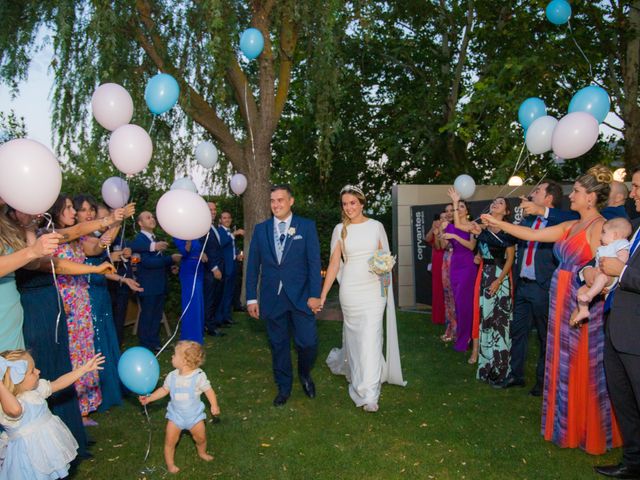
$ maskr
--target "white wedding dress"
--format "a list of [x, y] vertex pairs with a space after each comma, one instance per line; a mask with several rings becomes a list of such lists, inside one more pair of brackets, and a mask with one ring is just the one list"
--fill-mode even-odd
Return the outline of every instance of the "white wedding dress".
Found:
[[[392, 286], [387, 289], [387, 298], [384, 297], [378, 276], [370, 272], [368, 262], [376, 250], [390, 251], [387, 237], [381, 222], [371, 219], [359, 224], [350, 224], [347, 228], [347, 235], [342, 248], [344, 261], [341, 265], [338, 280], [340, 284], [339, 297], [344, 319], [342, 348], [333, 348], [325, 361], [335, 375], [345, 375], [349, 383], [349, 394], [357, 407], [377, 404], [382, 382], [404, 386], [401, 367], [397, 334], [394, 298]], [[331, 242], [331, 252], [341, 239], [342, 224], [338, 224], [334, 229]], [[383, 321], [386, 306], [386, 362], [383, 354]]]

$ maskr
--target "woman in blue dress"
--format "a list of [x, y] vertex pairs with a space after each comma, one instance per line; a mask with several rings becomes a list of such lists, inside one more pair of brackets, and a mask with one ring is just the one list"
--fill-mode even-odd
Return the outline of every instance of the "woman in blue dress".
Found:
[[179, 275], [181, 286], [182, 309], [184, 313], [182, 322], [180, 339], [196, 341], [201, 344], [203, 343], [204, 325], [203, 268], [203, 263], [207, 261], [206, 254], [202, 254], [202, 259], [199, 263], [199, 259], [202, 251], [202, 242], [199, 240], [186, 241], [178, 239], [173, 239], [179, 252], [182, 256]]
[[[93, 318], [94, 338], [94, 345], [96, 353], [101, 353], [106, 359], [103, 369], [99, 371], [100, 387], [102, 391], [102, 402], [97, 410], [101, 412], [122, 404], [122, 392], [117, 367], [120, 356], [119, 342], [113, 318], [111, 299], [107, 286], [107, 279], [123, 282], [135, 282], [131, 279], [126, 279], [114, 274], [93, 274], [88, 275], [89, 294]], [[103, 215], [97, 215], [98, 205], [93, 197], [86, 195], [79, 195], [74, 197], [74, 207], [77, 213], [77, 220], [79, 224], [95, 220], [101, 220], [109, 215], [109, 210], [102, 209]], [[85, 263], [89, 265], [99, 265], [109, 260], [106, 250], [112, 239], [118, 234], [119, 224], [115, 224], [99, 238], [97, 232], [92, 236], [82, 237], [81, 242], [98, 243], [105, 251], [100, 255], [87, 257]]]

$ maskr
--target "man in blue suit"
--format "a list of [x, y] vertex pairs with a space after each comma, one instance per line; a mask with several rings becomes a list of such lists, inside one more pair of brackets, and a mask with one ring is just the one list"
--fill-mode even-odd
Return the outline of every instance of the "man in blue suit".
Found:
[[243, 235], [245, 231], [241, 230], [231, 231], [232, 217], [229, 212], [222, 212], [218, 229], [223, 263], [222, 288], [221, 299], [216, 309], [215, 320], [216, 325], [228, 327], [234, 323], [232, 319], [232, 307], [236, 273], [235, 262], [237, 254], [235, 243], [235, 237]]
[[[317, 354], [317, 332], [314, 312], [319, 309], [321, 288], [321, 268], [319, 243], [315, 222], [292, 214], [291, 210], [294, 200], [291, 189], [288, 185], [272, 186], [270, 199], [273, 217], [255, 226], [250, 246], [246, 276], [247, 311], [254, 318], [265, 319], [272, 353], [272, 366], [278, 393], [273, 402], [275, 406], [284, 405], [291, 394], [293, 373], [290, 354], [291, 330], [298, 355], [298, 374], [305, 394], [312, 399], [316, 396], [315, 387], [310, 373]], [[258, 305], [257, 285], [260, 276], [260, 297]]]
[[[500, 386], [506, 388], [525, 385], [524, 368], [527, 352], [529, 333], [533, 324], [536, 328], [539, 342], [539, 353], [536, 372], [536, 383], [529, 393], [535, 396], [540, 396], [543, 388], [550, 285], [557, 263], [553, 254], [553, 243], [528, 242], [520, 240], [518, 244], [515, 267], [513, 276], [516, 283], [514, 310], [511, 331], [512, 342], [510, 363], [511, 373]], [[522, 207], [527, 215], [520, 225], [536, 229], [544, 228], [563, 222], [545, 218], [544, 211], [557, 210], [562, 200], [562, 189], [556, 182], [548, 181], [537, 186], [530, 195], [530, 201], [523, 200]], [[531, 211], [541, 211], [542, 215], [531, 215]]]
[[137, 266], [136, 279], [144, 290], [138, 294], [141, 308], [138, 325], [138, 336], [141, 345], [153, 351], [157, 352], [160, 348], [159, 330], [167, 291], [167, 273], [173, 263], [177, 263], [181, 257], [178, 253], [168, 257], [162, 253], [168, 248], [167, 242], [157, 241], [153, 232], [156, 227], [156, 220], [151, 212], [144, 211], [139, 214], [137, 221], [141, 230], [131, 244], [132, 252], [140, 255], [140, 262]]
[[209, 335], [214, 336], [222, 336], [226, 335], [220, 330], [221, 324], [216, 323], [216, 311], [221, 300], [224, 265], [222, 252], [221, 237], [217, 227], [214, 224], [217, 212], [217, 208], [215, 202], [208, 202], [208, 206], [212, 216], [212, 224], [209, 231], [209, 236], [206, 242], [202, 238], [204, 251], [207, 256], [208, 261], [204, 269], [203, 285], [205, 309], [205, 327]]

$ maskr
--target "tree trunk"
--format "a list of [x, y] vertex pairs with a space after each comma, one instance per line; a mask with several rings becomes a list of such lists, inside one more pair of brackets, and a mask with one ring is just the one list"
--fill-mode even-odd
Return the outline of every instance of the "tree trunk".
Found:
[[640, 109], [638, 105], [638, 81], [640, 57], [640, 0], [633, 0], [629, 15], [629, 27], [627, 31], [626, 56], [621, 60], [622, 64], [624, 97], [622, 105], [623, 116], [625, 123], [625, 148], [624, 155], [626, 170], [630, 173], [640, 166]]

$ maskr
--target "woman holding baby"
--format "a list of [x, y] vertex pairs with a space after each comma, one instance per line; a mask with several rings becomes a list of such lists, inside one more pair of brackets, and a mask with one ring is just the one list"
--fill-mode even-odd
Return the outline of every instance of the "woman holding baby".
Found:
[[562, 447], [574, 448], [579, 447], [591, 454], [603, 454], [607, 449], [621, 446], [621, 439], [606, 388], [603, 360], [604, 330], [603, 325], [603, 297], [596, 297], [589, 306], [589, 320], [574, 327], [570, 325], [570, 317], [577, 305], [577, 292], [579, 287], [578, 270], [593, 258], [601, 244], [601, 237], [604, 220], [597, 210], [606, 203], [613, 178], [611, 172], [605, 167], [595, 166], [576, 180], [570, 195], [571, 209], [579, 213], [580, 218], [540, 230], [517, 226], [496, 219], [489, 215], [482, 215], [483, 223], [495, 226], [516, 237], [528, 241], [555, 242], [554, 252], [560, 263], [552, 278], [546, 353], [542, 416], [542, 433], [544, 438]]

